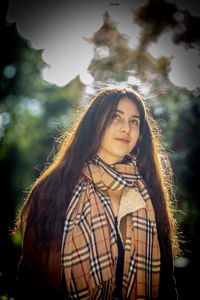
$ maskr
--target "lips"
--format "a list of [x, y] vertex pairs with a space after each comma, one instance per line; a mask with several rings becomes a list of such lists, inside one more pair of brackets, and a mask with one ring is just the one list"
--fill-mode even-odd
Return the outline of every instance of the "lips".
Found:
[[116, 140], [123, 143], [128, 144], [129, 143], [129, 139], [125, 138], [115, 138], [115, 140]]

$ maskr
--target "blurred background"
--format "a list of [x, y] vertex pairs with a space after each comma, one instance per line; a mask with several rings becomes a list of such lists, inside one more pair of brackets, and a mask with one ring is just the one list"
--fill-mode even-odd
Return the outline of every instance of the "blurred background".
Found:
[[40, 174], [46, 164], [51, 162], [56, 149], [55, 142], [73, 121], [77, 107], [86, 105], [98, 90], [114, 83], [128, 84], [137, 90], [146, 102], [161, 130], [163, 145], [167, 150], [173, 168], [177, 201], [176, 208], [176, 218], [183, 233], [182, 254], [175, 261], [175, 271], [180, 300], [187, 299], [194, 299], [198, 293], [199, 250], [200, 208], [199, 200], [200, 106], [199, 98], [200, 94], [200, 10], [198, 2], [180, 0], [100, 1], [93, 0], [77, 1], [26, 1], [18, 0], [6, 1], [2, 0], [0, 6], [1, 53], [0, 60], [0, 166], [1, 174], [0, 229], [1, 234], [0, 275], [0, 300], [15, 299], [14, 290], [17, 267], [21, 252], [21, 239], [19, 235], [11, 235], [10, 231], [25, 196], [34, 181]]

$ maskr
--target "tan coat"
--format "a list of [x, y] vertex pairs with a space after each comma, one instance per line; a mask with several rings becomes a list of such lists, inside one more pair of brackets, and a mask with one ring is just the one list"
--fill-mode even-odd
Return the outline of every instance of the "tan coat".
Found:
[[[49, 250], [49, 254], [45, 251], [42, 252], [37, 250], [33, 245], [33, 240], [34, 234], [31, 228], [25, 235], [24, 239], [23, 248], [23, 253], [19, 265], [19, 270], [17, 283], [16, 300], [44, 300], [46, 299], [51, 300], [67, 299], [63, 297], [62, 285], [62, 275], [61, 256], [60, 251], [53, 248]], [[167, 299], [173, 300], [177, 299], [176, 289], [175, 285], [175, 281], [173, 275], [173, 269], [172, 265], [166, 264], [162, 268], [161, 264], [160, 291], [160, 295], [159, 300], [169, 300]], [[61, 241], [59, 246], [61, 249]]]
[[[53, 246], [47, 252], [41, 245], [37, 245], [36, 238], [33, 228], [26, 228], [23, 243], [23, 247], [22, 256], [19, 265], [19, 279], [17, 285], [17, 291], [16, 300], [30, 300], [34, 299], [41, 300], [47, 299], [49, 300], [66, 299], [62, 290], [62, 277], [61, 254], [61, 240], [56, 250]], [[169, 260], [167, 264], [162, 263], [161, 267], [160, 290], [159, 292], [161, 300], [168, 299], [172, 300], [177, 299], [173, 271], [172, 258], [169, 257]], [[137, 209], [144, 207], [145, 204], [141, 198], [134, 202], [134, 206], [132, 208], [133, 202], [129, 201], [130, 197], [128, 191], [123, 193], [120, 203], [118, 216], [119, 220], [121, 237], [124, 242], [127, 218], [124, 218], [124, 216]]]

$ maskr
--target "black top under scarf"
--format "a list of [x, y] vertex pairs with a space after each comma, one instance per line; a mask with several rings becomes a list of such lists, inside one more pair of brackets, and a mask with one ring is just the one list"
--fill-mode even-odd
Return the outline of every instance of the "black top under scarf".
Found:
[[115, 218], [115, 228], [117, 233], [117, 237], [118, 253], [118, 259], [116, 271], [116, 284], [115, 289], [113, 293], [113, 298], [114, 300], [116, 296], [116, 299], [122, 299], [122, 283], [123, 275], [124, 257], [124, 250], [121, 239], [119, 233], [117, 225], [118, 225], [118, 220], [116, 216]]

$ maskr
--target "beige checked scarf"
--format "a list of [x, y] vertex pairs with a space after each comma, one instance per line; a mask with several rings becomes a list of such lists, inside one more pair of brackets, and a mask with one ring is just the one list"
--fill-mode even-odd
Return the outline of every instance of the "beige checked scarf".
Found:
[[114, 222], [114, 217], [110, 200], [107, 192], [109, 189], [116, 190], [123, 190], [120, 203], [118, 218], [119, 229], [121, 229], [121, 224], [125, 222], [125, 239], [123, 242], [125, 252], [124, 256], [123, 285], [122, 289], [123, 299], [156, 299], [158, 295], [160, 267], [160, 251], [158, 242], [154, 210], [149, 195], [136, 166], [135, 156], [130, 163], [120, 163], [110, 166], [105, 163], [96, 155], [93, 160], [88, 162], [84, 168], [83, 173], [83, 178], [74, 190], [73, 196], [67, 211], [63, 237], [62, 250], [62, 261], [66, 282], [68, 292], [70, 299], [112, 299], [112, 293], [114, 289], [116, 267], [118, 255], [117, 237]]

